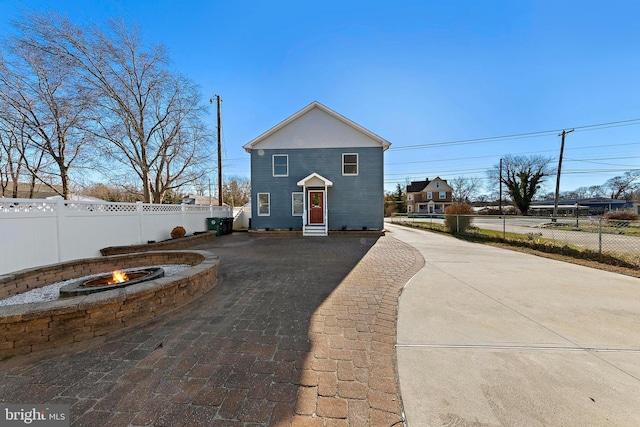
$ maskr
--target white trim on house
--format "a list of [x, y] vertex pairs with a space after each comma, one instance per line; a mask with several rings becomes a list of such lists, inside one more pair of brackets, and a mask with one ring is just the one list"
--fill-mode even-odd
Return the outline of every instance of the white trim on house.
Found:
[[[325, 226], [327, 222], [327, 207], [326, 209], [327, 200], [326, 193], [327, 193], [326, 189], [310, 189], [306, 191], [310, 195], [312, 193], [318, 193], [322, 194], [322, 206], [323, 210], [322, 215], [322, 222], [318, 223], [311, 223], [310, 213], [308, 210], [308, 215], [307, 221], [308, 225], [316, 226]], [[311, 206], [311, 197], [309, 195], [308, 202]]]
[[[274, 149], [278, 148], [293, 149], [322, 148], [371, 147], [382, 147], [384, 151], [390, 147], [391, 143], [377, 135], [318, 102], [316, 100], [243, 146], [248, 153], [255, 149]], [[315, 126], [319, 122], [329, 123], [326, 116], [338, 121], [343, 126], [324, 126], [321, 132], [317, 132], [306, 126], [310, 124], [301, 117], [310, 113], [309, 117]], [[282, 131], [278, 138], [270, 138], [273, 134]], [[345, 139], [345, 131], [349, 134], [349, 138]], [[284, 129], [291, 124], [290, 128]]]
[[[328, 219], [328, 188], [333, 186], [333, 182], [324, 177], [319, 174], [314, 172], [296, 183], [298, 186], [303, 188], [304, 205], [304, 209], [302, 217], [302, 222], [303, 236], [328, 236], [329, 223]], [[308, 224], [308, 195], [309, 191], [323, 191], [324, 195], [323, 204], [324, 202], [323, 224]]]
[[[257, 215], [260, 216], [270, 216], [270, 193], [266, 192], [260, 192], [262, 193], [257, 193]], [[267, 201], [266, 205], [268, 210], [266, 213], [261, 213], [261, 209], [260, 196], [263, 195], [267, 195]]]
[[[321, 187], [325, 186], [328, 187], [334, 186], [332, 182], [326, 178], [314, 172], [301, 180], [297, 182], [297, 186], [304, 187], [316, 186]], [[318, 183], [318, 185], [315, 184]]]
[[[292, 204], [292, 208], [291, 213], [292, 211], [292, 216], [303, 216], [304, 212], [304, 205], [305, 201], [304, 192], [292, 192], [292, 199], [291, 197]], [[302, 196], [301, 205], [300, 203], [301, 210], [298, 214], [295, 211], [296, 202], [295, 204], [295, 196]]]

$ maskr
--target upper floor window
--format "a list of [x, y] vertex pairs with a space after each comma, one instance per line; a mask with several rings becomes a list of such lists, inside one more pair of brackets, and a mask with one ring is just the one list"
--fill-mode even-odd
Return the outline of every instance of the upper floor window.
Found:
[[439, 192], [439, 199], [444, 200], [442, 199], [446, 199], [446, 192], [441, 192], [443, 191]]
[[429, 199], [429, 200], [433, 198], [432, 193], [433, 192], [427, 192], [427, 199]]
[[436, 181], [435, 184], [436, 182], [436, 188], [439, 188], [440, 186], [440, 181]]
[[358, 175], [358, 153], [343, 153], [342, 158], [342, 163], [343, 175]]
[[274, 154], [272, 157], [272, 168], [274, 177], [288, 177], [288, 154]]

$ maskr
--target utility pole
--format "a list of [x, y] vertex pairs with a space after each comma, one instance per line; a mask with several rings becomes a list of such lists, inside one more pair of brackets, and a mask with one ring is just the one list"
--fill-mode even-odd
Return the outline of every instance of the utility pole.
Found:
[[556, 182], [555, 197], [553, 215], [552, 221], [555, 222], [557, 221], [557, 212], [559, 196], [559, 192], [563, 154], [565, 142], [565, 135], [574, 131], [574, 129], [567, 130], [569, 131], [563, 130], [558, 136], [562, 136], [561, 143], [561, 147], [560, 151]]
[[[215, 94], [212, 96], [215, 97], [217, 102], [217, 135], [218, 167], [218, 205], [222, 207], [223, 201], [222, 190], [223, 186], [222, 177], [222, 161], [221, 138], [221, 99], [219, 95]], [[211, 98], [209, 103], [213, 103], [213, 98]]]
[[501, 157], [500, 161], [499, 174], [499, 212], [501, 216], [502, 214], [502, 164], [503, 160]]

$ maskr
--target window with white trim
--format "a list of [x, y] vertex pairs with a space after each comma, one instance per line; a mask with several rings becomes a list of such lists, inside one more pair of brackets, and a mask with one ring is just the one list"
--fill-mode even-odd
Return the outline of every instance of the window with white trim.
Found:
[[270, 216], [270, 193], [257, 193], [258, 211], [258, 216]]
[[358, 153], [342, 153], [342, 175], [350, 176], [354, 176], [358, 175]]
[[439, 188], [440, 186], [440, 181], [436, 181], [436, 188]]
[[301, 216], [303, 215], [304, 203], [303, 193], [301, 192], [293, 192], [292, 195], [292, 216]]
[[432, 192], [427, 192], [427, 199], [431, 200], [433, 198], [432, 196]]
[[439, 199], [444, 200], [442, 199], [446, 199], [446, 192], [441, 192], [443, 191], [439, 192]]
[[288, 154], [274, 154], [272, 157], [272, 171], [274, 177], [288, 177]]

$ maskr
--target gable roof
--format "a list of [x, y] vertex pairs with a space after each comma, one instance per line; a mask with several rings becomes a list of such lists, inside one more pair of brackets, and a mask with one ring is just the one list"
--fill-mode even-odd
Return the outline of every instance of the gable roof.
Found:
[[[435, 191], [436, 188], [440, 188], [438, 184], [438, 183], [442, 183], [445, 187], [441, 187], [453, 191], [453, 188], [447, 183], [448, 182], [438, 176], [432, 180], [425, 188], [424, 190]], [[440, 191], [444, 191], [441, 188]]]
[[[389, 142], [372, 132], [316, 101], [315, 101], [305, 107], [249, 142], [242, 147], [248, 152], [257, 148], [261, 144], [273, 143], [270, 137], [280, 131], [282, 131], [290, 125], [309, 113], [320, 112], [334, 119], [361, 136], [360, 145], [365, 143], [362, 141], [368, 140], [368, 143], [372, 145], [379, 144], [385, 151], [391, 144]], [[318, 145], [319, 141], [311, 141], [311, 145], [306, 141], [290, 141], [283, 142], [286, 145], [278, 148], [320, 148], [314, 146], [314, 142]], [[327, 133], [326, 127], [320, 127], [312, 130], [311, 135], [317, 137], [319, 128]], [[294, 134], [287, 136], [297, 139]], [[322, 148], [330, 148], [324, 144]]]
[[412, 181], [408, 186], [407, 184], [406, 192], [409, 193], [421, 192], [429, 183], [430, 182], [428, 178], [424, 181]]
[[432, 189], [437, 188], [435, 183], [440, 182], [444, 184], [445, 188], [452, 190], [452, 187], [448, 184], [446, 180], [443, 179], [438, 176], [432, 180], [427, 179], [426, 177], [425, 181], [412, 181], [406, 188], [406, 193], [416, 193], [425, 191], [428, 187]]
[[297, 186], [303, 186], [301, 187], [307, 186], [308, 183], [318, 182], [325, 186], [329, 187], [333, 186], [333, 182], [324, 177], [319, 174], [314, 172], [301, 180], [297, 182]]

